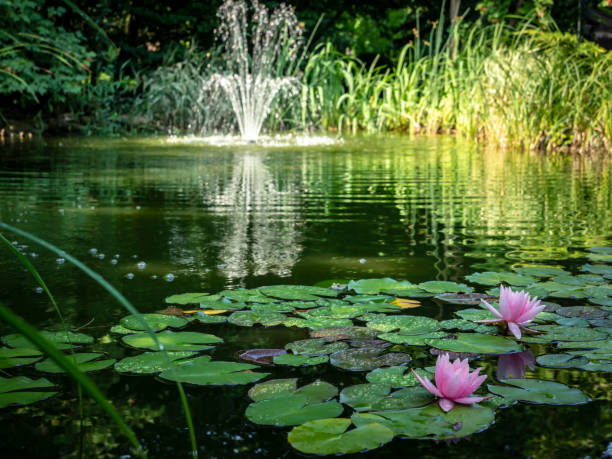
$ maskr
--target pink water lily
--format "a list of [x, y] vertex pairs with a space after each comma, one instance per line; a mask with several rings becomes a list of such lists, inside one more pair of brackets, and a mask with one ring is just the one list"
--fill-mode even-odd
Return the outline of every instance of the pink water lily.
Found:
[[454, 407], [456, 403], [463, 404], [473, 404], [482, 401], [492, 396], [470, 396], [483, 382], [487, 376], [479, 374], [481, 367], [471, 373], [467, 359], [462, 360], [456, 359], [452, 364], [448, 354], [441, 354], [436, 361], [435, 374], [435, 386], [428, 378], [420, 377], [413, 369], [412, 372], [424, 388], [435, 396], [440, 397], [439, 404], [440, 408], [446, 412], [450, 411]]
[[510, 287], [500, 286], [499, 311], [484, 300], [481, 300], [489, 310], [499, 318], [477, 321], [483, 323], [493, 323], [506, 322], [507, 326], [510, 331], [517, 339], [521, 339], [521, 329], [529, 331], [524, 325], [530, 323], [536, 315], [544, 309], [546, 305], [541, 305], [539, 300], [535, 297], [531, 298], [527, 292], [523, 291], [513, 292]]

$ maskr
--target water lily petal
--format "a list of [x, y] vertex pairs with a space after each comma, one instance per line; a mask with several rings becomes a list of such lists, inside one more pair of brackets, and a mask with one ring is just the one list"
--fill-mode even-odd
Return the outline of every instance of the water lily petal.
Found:
[[454, 406], [455, 404], [454, 402], [450, 400], [445, 398], [441, 398], [439, 401], [439, 405], [442, 410], [446, 412], [450, 411]]
[[520, 339], [521, 337], [521, 332], [520, 328], [517, 324], [512, 322], [508, 322], [507, 324], [510, 331], [517, 339]]
[[466, 397], [454, 399], [455, 404], [456, 403], [465, 404], [471, 404], [478, 403], [484, 400], [486, 400], [492, 398], [492, 396], [474, 396], [472, 397]]
[[501, 319], [503, 319], [503, 317], [501, 313], [487, 302], [488, 301], [482, 300], [481, 300], [484, 305], [493, 313], [498, 317]]
[[442, 397], [442, 395], [440, 391], [434, 386], [428, 378], [422, 377], [418, 375], [415, 371], [411, 369], [412, 372], [417, 379], [426, 390], [436, 396], [441, 397]]

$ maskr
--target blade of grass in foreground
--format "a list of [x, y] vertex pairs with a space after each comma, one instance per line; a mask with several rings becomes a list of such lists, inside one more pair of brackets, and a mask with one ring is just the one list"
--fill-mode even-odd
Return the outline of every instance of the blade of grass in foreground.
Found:
[[[0, 222], [0, 228], [10, 231], [19, 235], [48, 249], [69, 261], [80, 269], [93, 279], [105, 289], [127, 310], [136, 317], [145, 330], [152, 338], [159, 348], [167, 356], [166, 352], [151, 328], [138, 311], [122, 294], [100, 275], [69, 254], [50, 243], [29, 233], [7, 224]], [[198, 452], [194, 426], [188, 402], [183, 388], [181, 383], [177, 381], [177, 387], [183, 407], [189, 431], [193, 457], [198, 457]]]

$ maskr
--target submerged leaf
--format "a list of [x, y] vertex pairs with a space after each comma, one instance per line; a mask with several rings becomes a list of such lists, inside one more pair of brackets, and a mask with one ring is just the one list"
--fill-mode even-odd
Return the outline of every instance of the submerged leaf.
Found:
[[57, 391], [47, 392], [33, 391], [33, 389], [46, 389], [53, 388], [54, 384], [44, 378], [33, 380], [24, 376], [9, 378], [0, 377], [0, 409], [12, 405], [27, 405], [55, 395]]
[[[104, 369], [114, 364], [116, 360], [114, 359], [98, 359], [104, 356], [104, 354], [98, 353], [77, 353], [68, 357], [70, 360], [74, 358], [74, 362], [81, 372], [85, 372], [96, 371]], [[51, 373], [63, 373], [66, 371], [49, 358], [48, 358], [43, 361], [35, 365], [35, 368], [40, 371]]]

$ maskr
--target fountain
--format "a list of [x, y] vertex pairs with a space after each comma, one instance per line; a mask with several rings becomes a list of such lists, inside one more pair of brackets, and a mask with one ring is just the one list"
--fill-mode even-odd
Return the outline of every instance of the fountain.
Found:
[[221, 87], [229, 99], [237, 120], [242, 138], [250, 142], [255, 142], [269, 113], [275, 98], [283, 91], [297, 92], [298, 81], [294, 75], [298, 53], [303, 44], [302, 30], [291, 7], [281, 4], [271, 12], [257, 1], [253, 0], [250, 7], [242, 0], [226, 0], [216, 13], [221, 23], [216, 31], [223, 48], [225, 68], [223, 73], [215, 73], [211, 79], [211, 84]]

